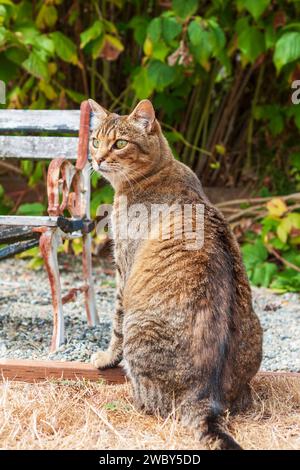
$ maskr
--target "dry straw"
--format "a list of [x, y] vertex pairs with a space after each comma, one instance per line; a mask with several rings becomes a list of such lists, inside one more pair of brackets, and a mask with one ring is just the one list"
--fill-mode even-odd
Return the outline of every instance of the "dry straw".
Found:
[[[5, 449], [199, 449], [200, 447], [192, 432], [182, 427], [173, 415], [164, 421], [158, 417], [146, 416], [136, 410], [133, 405], [130, 385], [112, 386], [82, 382], [48, 382], [36, 384], [6, 382], [1, 383], [0, 402], [0, 448]], [[258, 377], [253, 384], [254, 405], [245, 414], [228, 418], [228, 424], [233, 435], [245, 449], [300, 449], [300, 379], [279, 377]]]

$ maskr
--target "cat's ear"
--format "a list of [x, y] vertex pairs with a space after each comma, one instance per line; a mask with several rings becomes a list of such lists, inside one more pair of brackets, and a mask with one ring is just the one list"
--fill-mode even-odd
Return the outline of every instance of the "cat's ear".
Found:
[[109, 112], [98, 104], [97, 102], [91, 99], [88, 100], [91, 109], [95, 116], [98, 121], [101, 122], [104, 118], [108, 116]]
[[133, 119], [140, 123], [149, 133], [152, 129], [155, 121], [155, 112], [152, 104], [149, 100], [145, 99], [145, 100], [140, 101], [133, 111], [132, 112], [128, 117], [129, 119]]

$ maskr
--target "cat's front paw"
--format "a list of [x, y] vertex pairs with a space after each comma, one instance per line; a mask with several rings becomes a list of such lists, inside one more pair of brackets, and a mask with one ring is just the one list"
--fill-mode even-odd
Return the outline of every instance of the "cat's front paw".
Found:
[[109, 352], [107, 351], [97, 351], [99, 352], [93, 354], [91, 357], [91, 362], [93, 366], [99, 369], [104, 369], [110, 367], [111, 361], [111, 356]]

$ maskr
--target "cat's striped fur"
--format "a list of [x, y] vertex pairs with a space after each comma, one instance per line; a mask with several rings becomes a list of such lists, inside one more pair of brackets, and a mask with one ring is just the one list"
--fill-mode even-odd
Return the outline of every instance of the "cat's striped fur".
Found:
[[[176, 409], [185, 424], [194, 428], [201, 438], [215, 447], [236, 449], [240, 447], [227, 432], [222, 417], [226, 409], [237, 410], [247, 403], [250, 396], [249, 382], [259, 368], [262, 351], [262, 332], [259, 321], [252, 308], [250, 288], [236, 240], [220, 212], [208, 201], [196, 176], [190, 169], [175, 159], [156, 119], [151, 103], [144, 99], [128, 117], [111, 114], [92, 101], [91, 105], [99, 120], [99, 124], [92, 134], [99, 144], [97, 150], [91, 145], [94, 169], [103, 173], [115, 188], [114, 221], [118, 215], [120, 196], [127, 196], [128, 204], [143, 203], [148, 208], [153, 204], [204, 204], [204, 246], [197, 250], [187, 250], [184, 241], [175, 238], [150, 240], [122, 240], [115, 232], [115, 257], [118, 283], [117, 304], [109, 350], [95, 354], [91, 360], [97, 368], [113, 367], [123, 359], [133, 386], [136, 406], [149, 413], [159, 412], [164, 417]], [[127, 142], [120, 151], [113, 146], [118, 138]]]

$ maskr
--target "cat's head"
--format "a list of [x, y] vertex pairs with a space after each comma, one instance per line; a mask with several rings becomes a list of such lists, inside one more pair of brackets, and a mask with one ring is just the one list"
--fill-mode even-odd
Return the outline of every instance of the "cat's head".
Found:
[[115, 186], [120, 182], [129, 180], [133, 182], [139, 180], [151, 172], [158, 166], [161, 158], [161, 132], [160, 127], [155, 117], [155, 113], [151, 102], [147, 100], [142, 100], [135, 108], [131, 114], [123, 116], [108, 112], [93, 100], [89, 100], [90, 105], [96, 119], [96, 124], [92, 133], [90, 144], [90, 150], [92, 158], [92, 166], [95, 171], [99, 172]]

